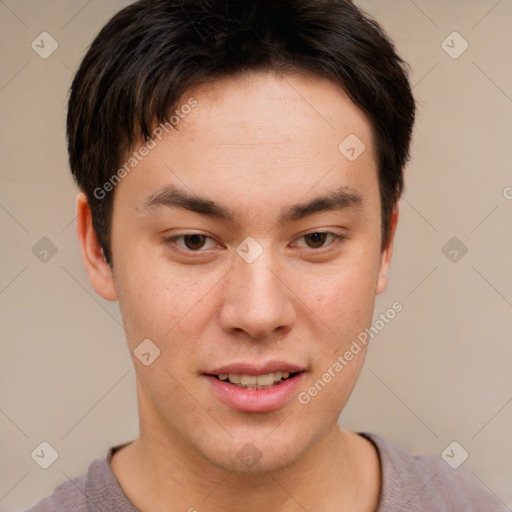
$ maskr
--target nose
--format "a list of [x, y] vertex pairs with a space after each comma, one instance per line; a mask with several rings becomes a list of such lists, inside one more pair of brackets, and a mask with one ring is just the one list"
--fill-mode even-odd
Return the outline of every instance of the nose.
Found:
[[243, 331], [255, 339], [267, 339], [278, 332], [281, 334], [289, 330], [295, 321], [294, 295], [285, 281], [282, 270], [268, 248], [255, 260], [249, 263], [236, 254], [231, 270], [226, 276], [222, 308], [220, 317], [221, 327], [227, 332]]

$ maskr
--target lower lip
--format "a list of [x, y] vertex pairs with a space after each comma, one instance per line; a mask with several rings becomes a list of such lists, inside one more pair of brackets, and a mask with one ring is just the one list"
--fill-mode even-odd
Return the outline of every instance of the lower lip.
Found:
[[276, 385], [271, 388], [261, 389], [246, 389], [237, 387], [210, 375], [203, 375], [209, 383], [213, 393], [221, 402], [234, 409], [245, 412], [269, 412], [280, 408], [286, 404], [294, 394], [298, 387], [305, 377], [306, 372], [300, 372]]

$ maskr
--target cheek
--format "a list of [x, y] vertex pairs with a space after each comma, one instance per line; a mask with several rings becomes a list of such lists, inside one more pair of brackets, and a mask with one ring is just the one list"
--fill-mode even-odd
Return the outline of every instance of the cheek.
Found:
[[336, 335], [345, 337], [365, 327], [371, 320], [375, 295], [378, 266], [373, 262], [374, 258], [356, 258], [351, 262], [341, 262], [329, 271], [320, 271], [315, 275], [309, 275], [307, 279], [302, 276], [298, 281], [300, 290], [297, 294], [317, 317], [322, 320], [326, 328]]
[[208, 292], [214, 288], [219, 276], [202, 272], [199, 266], [185, 272], [177, 267], [166, 262], [164, 258], [133, 258], [130, 262], [119, 261], [117, 272], [117, 286], [119, 302], [130, 348], [134, 348], [144, 339], [149, 338], [168, 352], [171, 347], [173, 352], [180, 350], [180, 344], [169, 345], [169, 340], [186, 338], [189, 347], [204, 329], [204, 324], [211, 315], [208, 299]]
[[[360, 373], [365, 357], [366, 349], [363, 349], [349, 361], [344, 359], [343, 355], [348, 348], [347, 344], [335, 354], [331, 354], [316, 365], [312, 370], [312, 374], [297, 396], [297, 401], [307, 412], [308, 421], [313, 421], [324, 425], [336, 422], [348, 401]], [[342, 341], [337, 345], [343, 345]]]

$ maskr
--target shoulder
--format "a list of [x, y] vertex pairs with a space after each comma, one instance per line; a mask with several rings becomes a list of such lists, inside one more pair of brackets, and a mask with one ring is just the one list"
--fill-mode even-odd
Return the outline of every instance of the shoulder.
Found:
[[370, 440], [376, 447], [381, 460], [382, 480], [381, 501], [377, 512], [388, 512], [398, 510], [403, 512], [425, 510], [436, 510], [436, 512], [469, 512], [473, 511], [500, 512], [509, 512], [507, 507], [494, 496], [487, 491], [467, 472], [461, 469], [453, 469], [438, 456], [415, 455], [375, 434], [364, 432], [359, 434]]
[[56, 487], [52, 495], [42, 499], [32, 507], [23, 512], [63, 512], [71, 510], [75, 512], [87, 512], [87, 503], [85, 497], [85, 489], [86, 475], [84, 475], [74, 478], [63, 483]]
[[22, 512], [68, 512], [71, 510], [74, 512], [88, 512], [92, 510], [97, 510], [97, 506], [91, 501], [90, 495], [91, 475], [99, 476], [105, 472], [106, 466], [105, 460], [93, 460], [89, 467], [88, 473], [82, 475], [68, 480], [56, 487], [52, 495], [44, 498], [30, 508]]

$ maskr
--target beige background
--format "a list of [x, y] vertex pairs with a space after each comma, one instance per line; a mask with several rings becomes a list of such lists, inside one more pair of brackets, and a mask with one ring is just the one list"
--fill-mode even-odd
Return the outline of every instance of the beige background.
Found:
[[[389, 290], [376, 300], [376, 317], [398, 300], [405, 309], [373, 340], [366, 366], [340, 423], [349, 428], [376, 432], [416, 453], [440, 454], [455, 440], [470, 454], [462, 468], [473, 473], [485, 486], [512, 508], [512, 199], [512, 145], [512, 2], [508, 0], [361, 0], [356, 3], [375, 16], [391, 34], [400, 52], [412, 67], [411, 76], [419, 106], [412, 161], [409, 166]], [[124, 341], [117, 304], [107, 303], [93, 293], [84, 271], [74, 229], [74, 201], [76, 193], [68, 168], [64, 134], [67, 92], [75, 70], [97, 31], [114, 13], [129, 2], [117, 0], [0, 0], [0, 57], [1, 157], [0, 222], [2, 251], [0, 273], [1, 352], [0, 363], [0, 511], [18, 511], [52, 492], [57, 484], [85, 472], [91, 459], [103, 457], [108, 447], [136, 438], [138, 430], [133, 368]], [[55, 463], [44, 471], [31, 459], [31, 452], [44, 440], [60, 453]], [[60, 46], [51, 56], [43, 60], [30, 46], [42, 31], [50, 33]], [[455, 60], [440, 45], [455, 30], [469, 43], [469, 48]], [[50, 238], [58, 252], [44, 264], [31, 251], [42, 237]], [[468, 248], [468, 253], [454, 263], [441, 250], [454, 235]], [[452, 37], [447, 42], [457, 52], [463, 42]]]

